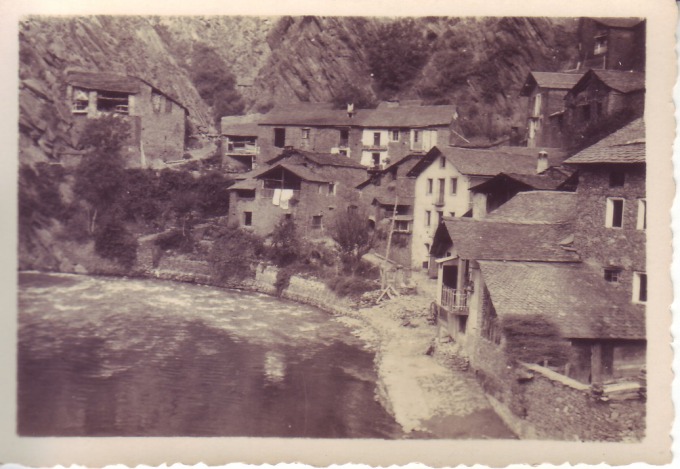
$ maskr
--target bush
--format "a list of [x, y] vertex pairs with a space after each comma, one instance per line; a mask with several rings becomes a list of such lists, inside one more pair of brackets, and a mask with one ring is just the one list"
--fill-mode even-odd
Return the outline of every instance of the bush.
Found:
[[506, 339], [504, 350], [509, 362], [524, 362], [541, 364], [546, 362], [554, 366], [562, 366], [569, 360], [570, 352], [569, 344], [562, 336], [558, 327], [552, 322], [541, 315], [532, 315], [512, 315], [504, 317], [501, 321], [501, 328]]
[[283, 218], [279, 220], [272, 233], [270, 256], [274, 263], [280, 267], [286, 267], [298, 261], [302, 261], [303, 253], [303, 244], [298, 233], [294, 220], [291, 218], [289, 219]]
[[229, 227], [221, 230], [213, 244], [209, 259], [213, 278], [222, 282], [229, 280], [240, 280], [253, 277], [255, 273], [253, 265], [264, 252], [263, 240], [259, 236], [236, 227]]
[[366, 292], [375, 290], [379, 288], [379, 286], [376, 281], [367, 280], [357, 276], [352, 276], [341, 275], [337, 276], [329, 277], [326, 282], [327, 287], [341, 297], [350, 297], [354, 298], [359, 297]]
[[361, 88], [350, 82], [345, 82], [336, 92], [332, 100], [333, 107], [337, 109], [345, 109], [348, 104], [353, 104], [355, 109], [371, 109], [376, 107], [377, 103], [372, 92]]
[[171, 250], [176, 250], [187, 253], [193, 251], [194, 243], [192, 237], [178, 229], [175, 229], [167, 233], [162, 234], [155, 239], [154, 244], [164, 251]]
[[342, 261], [346, 272], [350, 272], [355, 273], [360, 264], [362, 258], [375, 244], [378, 238], [377, 232], [370, 227], [368, 217], [363, 211], [357, 210], [350, 210], [352, 211], [341, 213], [337, 213], [330, 225], [330, 229], [329, 233], [331, 237], [337, 244], [340, 255]]
[[114, 219], [110, 219], [98, 227], [94, 234], [95, 240], [94, 248], [96, 253], [103, 258], [113, 260], [117, 262], [126, 269], [130, 270], [136, 261], [137, 253], [138, 243], [135, 237], [128, 231], [120, 220]]

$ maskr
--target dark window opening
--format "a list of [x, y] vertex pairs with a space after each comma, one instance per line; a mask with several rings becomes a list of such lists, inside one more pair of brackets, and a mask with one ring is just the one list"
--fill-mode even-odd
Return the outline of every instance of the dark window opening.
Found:
[[349, 134], [349, 130], [345, 129], [341, 129], [340, 132], [340, 140], [339, 145], [340, 147], [344, 147], [348, 146]]
[[244, 226], [252, 226], [252, 212], [244, 212]]
[[314, 215], [316, 216], [312, 216], [312, 227], [313, 229], [317, 229], [321, 228], [322, 224], [322, 216], [320, 215]]
[[380, 153], [372, 153], [372, 158], [373, 164], [374, 166], [378, 166], [380, 163]]
[[278, 148], [282, 148], [285, 147], [285, 135], [286, 133], [285, 128], [275, 128], [274, 131], [274, 146]]
[[623, 200], [612, 200], [612, 227], [622, 227], [623, 215]]
[[612, 171], [609, 175], [609, 186], [612, 187], [623, 187], [625, 182], [625, 172], [621, 171]]
[[609, 269], [605, 269], [604, 272], [604, 279], [608, 282], [614, 283], [618, 283], [620, 279], [621, 269], [618, 269], [613, 268]]
[[639, 278], [639, 301], [642, 302], [646, 302], [647, 300], [647, 275], [645, 274], [638, 274]]
[[103, 112], [113, 112], [127, 114], [129, 109], [129, 97], [127, 93], [111, 92], [98, 92], [97, 99], [97, 110]]
[[375, 132], [373, 135], [373, 142], [374, 146], [380, 146], [381, 144], [381, 135], [379, 132]]

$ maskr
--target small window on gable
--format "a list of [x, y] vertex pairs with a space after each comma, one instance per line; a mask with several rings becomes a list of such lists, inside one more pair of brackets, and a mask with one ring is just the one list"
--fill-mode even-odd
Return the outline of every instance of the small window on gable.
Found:
[[612, 171], [609, 175], [609, 187], [623, 187], [625, 182], [625, 172], [621, 171]]
[[310, 135], [310, 129], [308, 128], [303, 128], [301, 132], [302, 132], [302, 136], [301, 134], [302, 139], [309, 139]]
[[637, 230], [646, 230], [646, 199], [638, 199], [638, 203], [637, 226]]
[[160, 113], [161, 110], [162, 96], [161, 94], [154, 92], [153, 92], [151, 97], [153, 112], [156, 113]]
[[617, 268], [608, 268], [604, 269], [604, 279], [608, 282], [614, 283], [618, 283], [620, 278], [621, 273], [621, 269]]
[[246, 211], [248, 212], [244, 212], [244, 226], [252, 226], [252, 212]]
[[605, 226], [609, 228], [622, 228], [623, 222], [623, 218], [624, 200], [620, 198], [607, 198], [606, 211], [606, 215]]
[[638, 272], [634, 272], [633, 279], [633, 303], [647, 303], [647, 277], [646, 273]]
[[443, 156], [441, 156], [440, 159], [440, 168], [445, 168], [446, 166], [446, 158]]
[[428, 178], [427, 181], [427, 194], [432, 194], [433, 192], [433, 180], [432, 178]]

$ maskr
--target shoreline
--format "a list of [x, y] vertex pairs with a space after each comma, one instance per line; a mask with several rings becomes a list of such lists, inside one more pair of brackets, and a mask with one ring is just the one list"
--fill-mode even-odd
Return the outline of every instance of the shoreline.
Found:
[[[434, 356], [425, 354], [435, 341], [436, 327], [427, 323], [427, 298], [418, 294], [399, 297], [377, 305], [355, 309], [349, 301], [313, 284], [324, 285], [316, 280], [293, 278], [289, 287], [278, 296], [272, 282], [266, 282], [276, 277], [275, 267], [258, 265], [256, 278], [237, 282], [216, 283], [206, 274], [165, 270], [138, 270], [127, 275], [116, 273], [79, 273], [27, 270], [17, 272], [62, 273], [73, 275], [106, 276], [122, 278], [151, 279], [188, 283], [229, 290], [255, 292], [319, 308], [344, 323], [354, 334], [370, 343], [375, 350], [374, 368], [378, 378], [376, 382], [376, 398], [403, 430], [405, 439], [440, 438], [516, 438], [498, 417], [473, 376], [445, 365]], [[302, 293], [311, 286], [314, 295]], [[473, 436], [465, 433], [474, 426]]]

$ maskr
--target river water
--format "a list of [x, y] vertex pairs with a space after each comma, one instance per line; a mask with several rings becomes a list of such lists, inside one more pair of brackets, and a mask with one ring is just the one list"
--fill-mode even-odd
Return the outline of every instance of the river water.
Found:
[[22, 436], [266, 436], [334, 438], [398, 438], [404, 436], [400, 427], [378, 402], [373, 350], [349, 328], [319, 309], [262, 295], [173, 282], [21, 272], [19, 280], [18, 429]]

